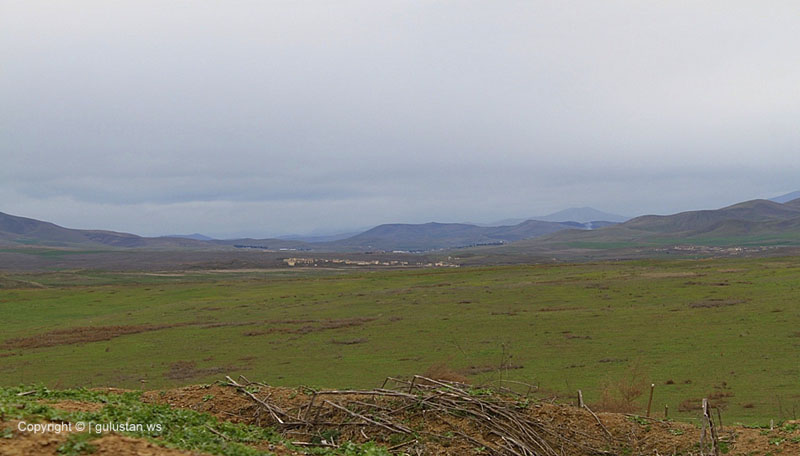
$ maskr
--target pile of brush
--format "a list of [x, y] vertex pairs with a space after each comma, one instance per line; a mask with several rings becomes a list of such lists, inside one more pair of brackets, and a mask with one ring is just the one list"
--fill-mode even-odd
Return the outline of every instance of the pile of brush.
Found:
[[389, 450], [409, 454], [459, 454], [463, 451], [475, 453], [526, 456], [560, 456], [564, 454], [611, 454], [606, 450], [612, 446], [613, 437], [598, 420], [605, 434], [584, 433], [563, 423], [535, 418], [529, 408], [540, 406], [526, 395], [515, 393], [507, 389], [477, 389], [461, 383], [415, 376], [409, 380], [387, 378], [381, 388], [370, 390], [306, 390], [302, 401], [290, 409], [283, 409], [268, 397], [258, 397], [259, 387], [267, 389], [267, 385], [249, 381], [241, 376], [237, 382], [228, 376], [226, 385], [237, 389], [256, 405], [253, 421], [263, 425], [274, 426], [286, 435], [305, 436], [295, 445], [310, 446], [314, 445], [335, 447], [346, 441], [377, 441], [387, 445]]

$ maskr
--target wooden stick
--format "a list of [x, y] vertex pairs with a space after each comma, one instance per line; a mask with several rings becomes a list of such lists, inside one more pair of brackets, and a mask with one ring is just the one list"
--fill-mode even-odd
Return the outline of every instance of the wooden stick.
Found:
[[393, 451], [418, 441], [417, 439], [413, 439], [406, 442], [398, 444], [394, 446], [387, 448], [387, 451]]
[[316, 391], [312, 396], [305, 414], [304, 417], [304, 421], [308, 421], [308, 416], [312, 408], [313, 408], [314, 402], [317, 396], [317, 395]]
[[204, 426], [211, 432], [216, 435], [222, 438], [227, 441], [231, 440], [230, 439], [229, 437], [214, 429], [210, 426], [208, 425]]
[[310, 447], [314, 446], [319, 447], [327, 447], [338, 448], [338, 446], [334, 444], [326, 443], [321, 443], [323, 442], [318, 443], [308, 442], [295, 441], [291, 442], [292, 445], [301, 446], [305, 446]]
[[253, 394], [246, 390], [244, 386], [239, 384], [232, 379], [228, 376], [225, 377], [230, 383], [230, 384], [238, 389], [253, 400], [260, 404], [264, 407], [269, 411], [273, 418], [281, 424], [285, 424], [283, 420], [277, 415], [276, 411], [286, 416], [285, 412], [276, 407], [274, 408], [264, 401], [258, 398]]
[[654, 390], [655, 384], [651, 384], [649, 399], [648, 403], [646, 417], [650, 417]]
[[584, 403], [583, 408], [584, 408], [592, 415], [603, 430], [605, 433], [609, 438], [609, 439], [613, 440], [613, 436], [600, 420], [598, 416], [586, 405]]
[[708, 423], [711, 443], [711, 455], [717, 456], [717, 436], [715, 428], [709, 412], [708, 400], [705, 397], [702, 402], [703, 413], [705, 421]]
[[330, 401], [326, 400], [324, 402], [353, 416], [361, 419], [367, 422], [375, 425], [394, 433], [396, 432], [405, 433], [412, 433], [407, 430], [394, 428], [384, 424], [371, 419], [363, 415], [353, 412], [342, 406]]
[[[704, 418], [700, 421], [702, 421], [702, 431], [700, 437], [700, 456], [704, 456], [704, 441], [706, 434], [706, 427], [707, 423], [705, 418]], [[703, 409], [704, 411], [707, 401], [707, 399], [703, 398], [702, 403], [701, 409]]]

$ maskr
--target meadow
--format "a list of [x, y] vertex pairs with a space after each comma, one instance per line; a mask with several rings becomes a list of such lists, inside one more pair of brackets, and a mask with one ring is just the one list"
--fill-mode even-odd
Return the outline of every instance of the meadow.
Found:
[[[72, 271], [0, 274], [0, 386], [40, 383], [56, 388], [107, 386], [148, 390], [203, 383], [241, 374], [275, 386], [376, 387], [388, 376], [400, 377], [439, 370], [466, 377], [474, 385], [491, 383], [526, 389], [512, 380], [537, 386], [536, 395], [572, 401], [579, 388], [589, 404], [599, 404], [627, 384], [654, 383], [653, 415], [662, 417], [667, 404], [671, 418], [695, 420], [699, 398], [708, 397], [722, 408], [723, 421], [756, 425], [796, 418], [800, 411], [800, 258], [657, 260], [571, 264], [392, 270], [292, 269], [150, 273]], [[641, 414], [647, 401], [648, 390], [633, 401]]]

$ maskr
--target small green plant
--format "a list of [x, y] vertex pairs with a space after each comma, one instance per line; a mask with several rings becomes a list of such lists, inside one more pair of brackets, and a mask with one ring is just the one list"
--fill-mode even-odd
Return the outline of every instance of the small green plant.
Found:
[[340, 430], [336, 429], [325, 429], [317, 435], [312, 437], [312, 442], [317, 444], [325, 442], [326, 443], [332, 443], [338, 440], [341, 434]]
[[203, 396], [202, 401], [205, 402], [206, 402], [214, 398], [215, 396], [213, 394], [210, 394]]
[[526, 398], [522, 399], [515, 402], [515, 408], [522, 410], [526, 409], [530, 406], [531, 402], [530, 399]]
[[58, 448], [58, 453], [63, 455], [72, 456], [96, 452], [96, 447], [90, 443], [90, 440], [96, 437], [88, 433], [75, 433], [69, 435], [65, 443]]
[[248, 392], [253, 394], [258, 393], [262, 390], [261, 389], [259, 386], [254, 385], [250, 385], [244, 388]]
[[494, 393], [491, 389], [487, 388], [474, 388], [476, 389], [471, 389], [468, 391], [471, 396], [479, 397], [483, 397], [492, 396]]
[[669, 431], [668, 432], [673, 435], [680, 436], [678, 435], [683, 435], [685, 432], [683, 430], [679, 429], [669, 429]]
[[340, 454], [343, 456], [390, 456], [390, 453], [384, 448], [378, 446], [371, 442], [368, 442], [362, 445], [358, 445], [348, 441], [339, 448]]
[[798, 423], [794, 422], [795, 423], [786, 423], [782, 426], [782, 430], [786, 432], [791, 432], [798, 429], [800, 426]]

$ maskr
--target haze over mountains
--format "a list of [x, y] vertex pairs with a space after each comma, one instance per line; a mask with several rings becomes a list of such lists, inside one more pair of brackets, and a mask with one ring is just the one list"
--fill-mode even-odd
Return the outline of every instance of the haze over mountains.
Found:
[[329, 246], [337, 249], [358, 250], [370, 250], [374, 249], [387, 250], [422, 251], [436, 249], [498, 244], [532, 238], [566, 229], [583, 229], [583, 225], [576, 222], [548, 222], [529, 220], [516, 225], [491, 227], [482, 227], [469, 224], [447, 223], [405, 224], [387, 224], [376, 227], [350, 238], [328, 243]]
[[800, 245], [800, 198], [782, 204], [768, 200], [753, 200], [714, 210], [689, 211], [666, 216], [648, 215], [634, 218], [624, 223], [593, 231], [568, 230], [516, 243], [512, 246], [519, 251], [558, 249], [566, 247], [592, 249], [615, 249], [633, 247], [654, 247], [684, 244], [710, 246], [781, 246]]
[[47, 247], [66, 247], [97, 248], [104, 247], [164, 249], [175, 248], [222, 248], [226, 247], [280, 250], [281, 249], [335, 251], [393, 250], [418, 251], [510, 242], [531, 238], [567, 229], [585, 229], [584, 225], [576, 222], [546, 222], [531, 220], [511, 226], [483, 227], [467, 224], [430, 223], [424, 224], [387, 224], [378, 226], [359, 234], [342, 239], [319, 242], [307, 242], [289, 239], [255, 239], [249, 238], [225, 240], [214, 240], [198, 234], [185, 236], [159, 237], [149, 238], [127, 233], [97, 230], [81, 230], [65, 228], [48, 222], [0, 213], [0, 245], [31, 245]]
[[781, 203], [786, 203], [796, 199], [800, 198], [800, 191], [796, 191], [789, 193], [773, 198], [770, 199], [770, 201]]
[[143, 237], [132, 234], [101, 230], [81, 230], [65, 228], [52, 223], [0, 213], [0, 245], [21, 247], [28, 246], [97, 249], [101, 248], [180, 249], [227, 249], [308, 250], [326, 252], [403, 251], [415, 252], [498, 245], [503, 250], [564, 245], [581, 245], [593, 248], [610, 248], [622, 246], [686, 243], [717, 245], [795, 244], [800, 242], [800, 197], [783, 203], [774, 201], [790, 198], [794, 193], [771, 200], [753, 200], [714, 210], [689, 211], [666, 216], [654, 215], [640, 216], [621, 223], [610, 221], [585, 221], [599, 215], [619, 219], [625, 218], [587, 208], [565, 210], [547, 217], [551, 219], [571, 216], [579, 220], [554, 221], [550, 220], [527, 220], [519, 223], [496, 226], [480, 226], [463, 223], [386, 224], [343, 238], [320, 239], [313, 242], [292, 239], [246, 239], [214, 240], [200, 234], [158, 237]]
[[511, 225], [520, 223], [526, 220], [535, 220], [553, 222], [558, 222], [569, 221], [587, 224], [600, 224], [603, 222], [612, 222], [619, 223], [627, 221], [630, 217], [626, 217], [621, 215], [605, 212], [589, 207], [582, 207], [580, 208], [569, 208], [550, 214], [543, 216], [536, 216], [525, 219], [507, 219], [496, 222], [490, 225]]

